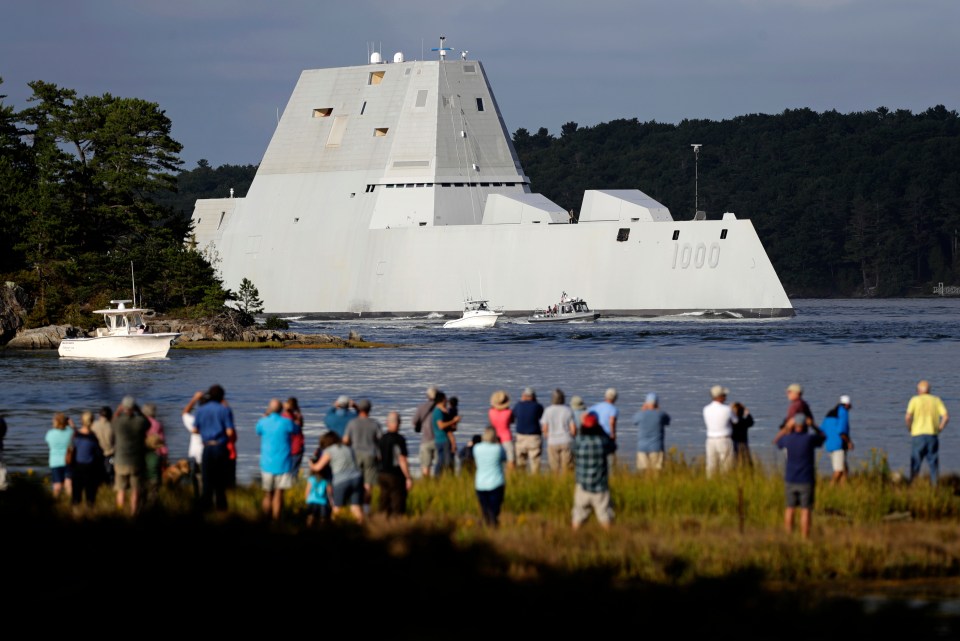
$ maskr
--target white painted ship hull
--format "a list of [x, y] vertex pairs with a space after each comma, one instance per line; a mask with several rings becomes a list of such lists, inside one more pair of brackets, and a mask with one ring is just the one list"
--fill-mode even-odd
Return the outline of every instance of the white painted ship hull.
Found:
[[62, 339], [59, 349], [59, 356], [69, 358], [98, 359], [108, 360], [117, 359], [150, 359], [165, 358], [172, 344], [180, 333], [160, 333], [152, 334], [113, 336], [105, 336], [90, 338]]
[[494, 326], [501, 314], [496, 312], [476, 313], [468, 313], [460, 318], [451, 320], [444, 323], [443, 328], [489, 328]]

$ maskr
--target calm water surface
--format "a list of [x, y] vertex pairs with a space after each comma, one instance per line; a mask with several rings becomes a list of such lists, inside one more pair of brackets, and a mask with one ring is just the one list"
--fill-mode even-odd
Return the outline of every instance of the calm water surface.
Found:
[[[186, 456], [188, 436], [180, 423], [179, 412], [193, 392], [218, 382], [225, 387], [239, 427], [239, 480], [248, 481], [257, 471], [259, 442], [252, 429], [270, 397], [298, 396], [307, 421], [308, 447], [313, 448], [322, 429], [322, 416], [338, 394], [371, 398], [376, 419], [397, 408], [404, 416], [404, 431], [416, 453], [417, 438], [408, 420], [431, 382], [461, 399], [461, 440], [483, 429], [490, 392], [503, 387], [515, 401], [524, 385], [533, 385], [545, 403], [556, 386], [593, 404], [610, 385], [620, 390], [620, 455], [632, 464], [636, 438], [630, 419], [649, 390], [659, 392], [662, 407], [674, 417], [666, 439], [689, 457], [703, 456], [704, 429], [700, 413], [712, 384], [723, 384], [732, 389], [731, 399], [746, 403], [758, 421], [750, 436], [753, 450], [765, 462], [779, 461], [770, 441], [786, 411], [785, 387], [793, 381], [804, 384], [806, 397], [819, 420], [843, 393], [852, 395], [853, 468], [869, 460], [871, 447], [886, 450], [893, 468], [907, 469], [910, 445], [902, 414], [919, 378], [928, 378], [955, 418], [941, 439], [941, 470], [960, 472], [960, 374], [958, 370], [960, 299], [925, 299], [919, 300], [843, 301], [798, 300], [796, 318], [777, 320], [712, 320], [686, 317], [647, 320], [622, 318], [547, 327], [506, 319], [490, 330], [443, 330], [441, 319], [421, 318], [386, 320], [294, 321], [292, 330], [345, 335], [354, 328], [367, 339], [404, 344], [401, 349], [172, 351], [166, 360], [137, 362], [90, 362], [60, 359], [55, 352], [0, 352], [0, 409], [7, 417], [6, 463], [12, 468], [46, 470], [47, 450], [43, 439], [53, 411], [64, 410], [78, 420], [80, 411], [118, 403], [125, 394], [157, 404], [168, 433], [172, 459]], [[830, 470], [824, 457], [820, 472]]]

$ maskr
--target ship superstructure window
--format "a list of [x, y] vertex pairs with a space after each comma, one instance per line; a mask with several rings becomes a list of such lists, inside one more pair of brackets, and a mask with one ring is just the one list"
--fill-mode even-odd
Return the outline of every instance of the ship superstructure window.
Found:
[[374, 132], [374, 136], [377, 137], [382, 137], [386, 136], [388, 132], [388, 128], [384, 127], [379, 127], [381, 128], [375, 128]]
[[371, 193], [375, 191], [376, 185], [374, 184], [368, 184], [366, 187], [366, 193]]
[[464, 73], [476, 73], [476, 66], [472, 64], [468, 64], [463, 66], [463, 69]]
[[616, 237], [617, 242], [626, 242], [629, 238], [630, 232], [630, 228], [621, 228], [618, 230], [617, 239]]
[[445, 108], [449, 108], [451, 105], [451, 97], [449, 96], [442, 96], [442, 106]]
[[419, 90], [417, 94], [415, 105], [416, 108], [422, 108], [426, 106], [426, 103], [428, 94], [428, 90]]
[[679, 239], [679, 230], [674, 230], [672, 238], [675, 241]]
[[383, 80], [386, 71], [375, 71], [369, 73], [368, 85], [379, 85]]
[[479, 97], [476, 100], [477, 111], [479, 112], [483, 112], [484, 110], [484, 106], [483, 99]]
[[363, 115], [365, 111], [366, 105], [367, 107], [367, 103], [365, 100], [362, 104], [360, 112], [360, 115]]
[[720, 238], [722, 239], [726, 239], [728, 231], [727, 229], [722, 229], [721, 232]]
[[334, 108], [317, 108], [313, 110], [313, 118], [325, 118], [330, 116]]
[[334, 121], [326, 145], [328, 147], [339, 147], [340, 145], [347, 125], [348, 117], [344, 115], [334, 116]]

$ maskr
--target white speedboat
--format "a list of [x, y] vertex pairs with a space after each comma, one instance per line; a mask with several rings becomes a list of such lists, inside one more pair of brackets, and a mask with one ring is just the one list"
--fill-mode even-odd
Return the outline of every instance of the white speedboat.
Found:
[[591, 311], [585, 300], [578, 298], [571, 298], [564, 291], [559, 303], [546, 309], [535, 310], [527, 319], [529, 323], [554, 323], [577, 322], [593, 322], [600, 317], [600, 312]]
[[503, 312], [500, 310], [493, 310], [489, 308], [488, 301], [480, 299], [474, 300], [467, 299], [464, 304], [464, 311], [461, 317], [445, 322], [443, 328], [486, 328], [493, 327]]
[[131, 300], [110, 300], [117, 308], [94, 310], [94, 314], [103, 314], [106, 327], [98, 328], [96, 337], [66, 338], [61, 341], [59, 352], [60, 357], [99, 359], [141, 359], [166, 357], [171, 345], [181, 334], [172, 332], [162, 333], [149, 333], [144, 322], [144, 316], [152, 310], [134, 307], [125, 307]]

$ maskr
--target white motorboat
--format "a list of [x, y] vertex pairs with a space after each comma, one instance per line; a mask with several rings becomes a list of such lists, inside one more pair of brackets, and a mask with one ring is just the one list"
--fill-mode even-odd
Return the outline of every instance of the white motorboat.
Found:
[[600, 316], [600, 312], [592, 311], [584, 300], [580, 298], [571, 298], [563, 291], [560, 302], [552, 307], [536, 310], [526, 319], [531, 323], [555, 323], [578, 322], [595, 322]]
[[136, 307], [125, 307], [131, 300], [110, 300], [117, 308], [94, 310], [94, 314], [103, 314], [106, 327], [98, 328], [96, 337], [65, 338], [61, 342], [58, 353], [62, 357], [96, 359], [145, 359], [166, 357], [171, 345], [181, 334], [172, 332], [158, 333], [149, 333], [143, 317], [153, 311]]
[[480, 299], [473, 300], [469, 299], [464, 302], [464, 311], [461, 317], [445, 322], [443, 328], [486, 328], [493, 327], [503, 312], [499, 309], [495, 310], [490, 309], [488, 301]]

